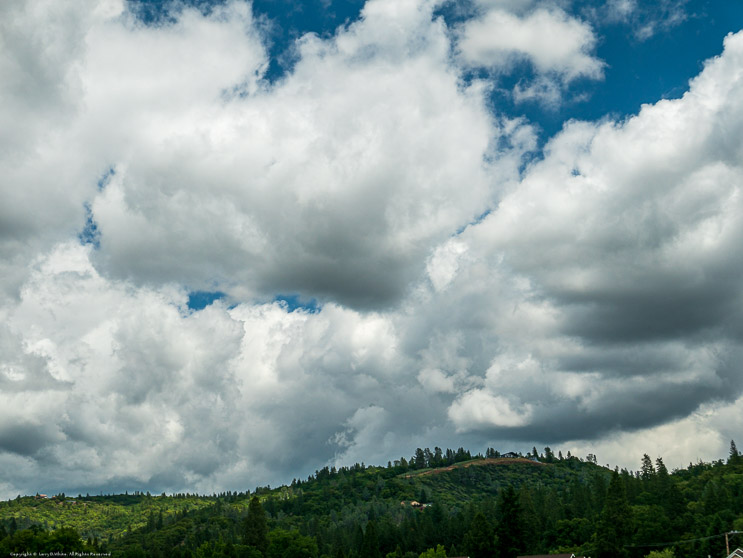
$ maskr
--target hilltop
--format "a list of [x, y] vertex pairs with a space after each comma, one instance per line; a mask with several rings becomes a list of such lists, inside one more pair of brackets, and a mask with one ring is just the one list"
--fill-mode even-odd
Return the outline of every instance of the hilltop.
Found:
[[528, 459], [520, 457], [514, 458], [478, 458], [454, 464], [449, 466], [445, 466], [434, 468], [428, 468], [410, 473], [402, 474], [403, 478], [411, 478], [415, 476], [422, 476], [438, 474], [460, 468], [466, 468], [472, 466], [503, 465], [511, 465], [521, 463], [540, 466], [545, 464], [535, 459]]
[[[690, 464], [688, 469], [668, 472], [659, 457], [654, 463], [645, 455], [639, 472], [613, 471], [595, 464], [595, 459], [562, 458], [547, 454], [507, 458], [490, 455], [473, 457], [461, 448], [456, 452], [417, 450], [418, 459], [396, 461], [384, 467], [359, 464], [338, 468], [323, 468], [305, 480], [296, 480], [285, 486], [203, 496], [184, 494], [153, 496], [149, 494], [41, 498], [26, 497], [0, 503], [0, 550], [12, 551], [11, 544], [22, 532], [28, 541], [45, 536], [51, 545], [51, 533], [76, 533], [89, 542], [85, 548], [110, 551], [114, 556], [248, 556], [252, 558], [291, 558], [295, 556], [339, 558], [417, 558], [424, 551], [441, 545], [445, 552], [511, 558], [503, 552], [533, 553], [564, 552], [610, 558], [607, 534], [622, 542], [618, 557], [638, 558], [648, 553], [650, 543], [681, 541], [673, 545], [677, 558], [708, 555], [719, 558], [722, 538], [704, 538], [733, 529], [743, 529], [743, 465], [737, 453], [726, 462]], [[264, 543], [250, 543], [250, 520], [263, 515]]]

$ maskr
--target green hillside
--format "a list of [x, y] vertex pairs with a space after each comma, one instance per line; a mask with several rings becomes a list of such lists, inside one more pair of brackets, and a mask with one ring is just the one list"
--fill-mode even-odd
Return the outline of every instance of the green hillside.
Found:
[[419, 449], [410, 461], [402, 459], [385, 467], [357, 465], [339, 468], [324, 468], [307, 479], [278, 488], [209, 496], [144, 494], [46, 499], [27, 497], [0, 503], [0, 553], [55, 549], [109, 552], [115, 556], [137, 556], [289, 558], [296, 556], [312, 558], [417, 558], [428, 549], [451, 556], [512, 558], [517, 555], [568, 552], [600, 558], [639, 558], [666, 545], [679, 558], [725, 555], [724, 531], [743, 530], [743, 464], [735, 449], [727, 462], [690, 464], [686, 469], [668, 472], [660, 458], [654, 462], [644, 455], [636, 473], [609, 470], [595, 464], [595, 458], [555, 457], [547, 447], [542, 455], [529, 454], [526, 458], [504, 458], [489, 449], [486, 457], [437, 449], [433, 452]]
[[63, 495], [58, 495], [51, 498], [31, 497], [23, 497], [0, 503], [0, 519], [7, 532], [13, 523], [15, 529], [26, 529], [34, 526], [49, 530], [65, 527], [74, 529], [84, 538], [103, 540], [119, 537], [129, 532], [146, 527], [151, 517], [163, 522], [171, 522], [179, 516], [189, 512], [214, 505], [216, 498], [187, 495], [173, 497], [132, 494], [107, 496], [78, 496], [74, 498]]

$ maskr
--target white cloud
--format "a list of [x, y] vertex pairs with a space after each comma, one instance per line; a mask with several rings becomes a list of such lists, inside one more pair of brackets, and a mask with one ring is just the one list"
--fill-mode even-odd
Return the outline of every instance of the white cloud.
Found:
[[[617, 432], [599, 441], [583, 442], [566, 442], [564, 447], [574, 455], [583, 457], [589, 453], [596, 454], [600, 464], [612, 464], [632, 470], [639, 470], [641, 454], [646, 452], [653, 459], [661, 457], [668, 468], [684, 468], [690, 464], [727, 457], [730, 442], [741, 430], [739, 407], [743, 402], [739, 399], [733, 403], [720, 405], [716, 404], [705, 405], [698, 411], [685, 418], [655, 427], [632, 432]], [[628, 455], [627, 448], [638, 448], [642, 453]]]
[[[153, 290], [103, 278], [88, 260], [92, 248], [72, 243], [61, 245], [39, 263], [22, 292], [20, 304], [9, 313], [1, 338], [5, 349], [1, 379], [2, 424], [0, 438], [3, 450], [33, 460], [42, 471], [50, 461], [57, 465], [44, 482], [56, 486], [103, 486], [115, 481], [120, 488], [152, 485], [210, 490], [227, 485], [236, 487], [274, 480], [277, 468], [307, 473], [309, 467], [322, 465], [335, 450], [328, 442], [344, 420], [352, 428], [339, 448], [367, 448], [376, 434], [353, 418], [371, 401], [381, 414], [395, 420], [395, 400], [407, 398], [404, 392], [388, 393], [389, 374], [398, 374], [401, 357], [395, 349], [395, 332], [383, 315], [363, 315], [328, 304], [319, 315], [289, 311], [278, 303], [254, 306], [239, 305], [229, 310], [218, 302], [194, 314], [185, 309], [185, 291], [168, 286]], [[19, 490], [36, 491], [33, 477], [20, 476], [13, 478]]]
[[434, 393], [456, 393], [454, 378], [445, 374], [440, 370], [427, 368], [420, 371], [417, 377], [418, 380], [424, 388]]
[[454, 239], [436, 248], [427, 265], [427, 271], [430, 279], [436, 291], [440, 291], [445, 290], [455, 277], [459, 266], [459, 261], [466, 252], [468, 246], [456, 239]]
[[606, 5], [607, 17], [609, 21], [627, 21], [630, 17], [637, 9], [637, 4], [636, 0], [607, 0]]
[[641, 40], [646, 40], [661, 31], [666, 31], [682, 23], [688, 19], [689, 15], [686, 10], [687, 0], [660, 0], [642, 7], [644, 8], [636, 12], [635, 17], [631, 19], [636, 37]]
[[634, 0], [607, 0], [606, 2], [584, 8], [583, 13], [598, 25], [613, 24], [623, 24], [628, 26], [636, 39], [640, 41], [644, 41], [661, 32], [667, 32], [695, 15], [687, 11], [689, 0], [648, 0], [641, 2]]
[[503, 9], [495, 8], [488, 11], [481, 18], [467, 22], [461, 31], [458, 46], [462, 59], [469, 65], [491, 67], [501, 71], [508, 70], [513, 64], [525, 60], [532, 64], [539, 74], [556, 74], [564, 84], [579, 77], [601, 79], [604, 63], [591, 54], [595, 46], [596, 38], [590, 26], [557, 8], [549, 9], [540, 7], [521, 17]]
[[340, 450], [334, 458], [334, 465], [338, 467], [353, 463], [382, 463], [391, 453], [395, 449], [394, 442], [395, 435], [390, 432], [388, 413], [382, 408], [374, 405], [358, 409], [344, 424], [345, 429], [335, 433], [329, 441]]
[[[147, 29], [122, 12], [122, 4], [101, 1], [94, 5], [87, 2], [3, 3], [0, 35], [7, 43], [0, 53], [0, 70], [14, 79], [2, 80], [0, 95], [6, 100], [0, 109], [1, 149], [0, 167], [5, 202], [0, 210], [2, 228], [3, 292], [15, 296], [30, 259], [59, 240], [82, 230], [85, 218], [84, 204], [95, 196], [97, 179], [111, 166], [124, 165], [129, 157], [142, 161], [158, 158], [163, 142], [177, 143], [176, 138], [184, 133], [183, 118], [207, 117], [205, 103], [220, 105], [223, 89], [239, 85], [248, 91], [255, 88], [256, 73], [266, 62], [257, 32], [251, 30], [248, 4], [232, 3], [205, 18], [186, 9], [176, 25]], [[135, 205], [143, 202], [130, 194]]]
[[552, 79], [542, 76], [525, 84], [519, 83], [514, 86], [513, 93], [513, 98], [516, 103], [521, 103], [529, 101], [537, 101], [548, 107], [555, 108], [559, 107], [562, 100], [562, 89], [561, 84]]
[[[274, 85], [257, 88], [251, 80], [264, 64], [257, 40], [237, 40], [249, 14], [209, 21], [189, 12], [173, 29], [131, 29], [115, 23], [90, 35], [96, 55], [86, 60], [89, 118], [114, 139], [107, 156], [116, 166], [116, 180], [94, 199], [91, 209], [101, 232], [100, 265], [113, 275], [149, 282], [177, 280], [202, 289], [214, 284], [238, 297], [271, 297], [278, 292], [295, 292], [363, 307], [391, 304], [404, 295], [407, 284], [422, 272], [430, 247], [488, 208], [495, 196], [492, 180], [486, 175], [483, 160], [491, 145], [492, 129], [479, 84], [464, 89], [448, 60], [448, 41], [442, 24], [431, 20], [431, 6], [377, 1], [366, 4], [362, 19], [327, 41], [308, 35], [299, 40], [299, 59], [292, 73]], [[247, 78], [246, 96], [220, 95]], [[144, 56], [130, 45], [152, 42], [153, 55]], [[189, 49], [199, 50], [199, 56], [186, 57]]]
[[[146, 28], [114, 3], [47, 5], [48, 12], [20, 2], [2, 4], [2, 37], [29, 37], [0, 50], [2, 69], [27, 68], [15, 81], [1, 83], [4, 150], [0, 151], [2, 299], [0, 306], [0, 467], [17, 472], [0, 487], [6, 495], [37, 490], [42, 477], [53, 490], [122, 489], [224, 490], [286, 480], [332, 462], [383, 461], [418, 446], [541, 442], [586, 450], [607, 434], [643, 453], [660, 438], [693, 423], [699, 436], [711, 433], [715, 443], [666, 445], [670, 466], [716, 450], [729, 438], [733, 402], [740, 399], [741, 268], [743, 157], [743, 35], [730, 35], [721, 56], [709, 62], [683, 98], [649, 105], [625, 122], [569, 123], [520, 176], [521, 155], [534, 148], [534, 134], [525, 121], [488, 113], [483, 82], [464, 86], [446, 30], [428, 2], [368, 2], [362, 19], [327, 38], [306, 35], [297, 44], [299, 59], [293, 71], [271, 86], [259, 80], [267, 58], [247, 4], [234, 2], [208, 16], [185, 9], [174, 24]], [[601, 76], [590, 27], [558, 10], [522, 8], [517, 17], [500, 4], [464, 28], [460, 49], [470, 36], [472, 63], [509, 64], [515, 52], [562, 86], [575, 78]], [[187, 309], [188, 291], [195, 288], [228, 290], [229, 297], [195, 313]], [[321, 298], [322, 310], [313, 314], [270, 302], [279, 293]], [[100, 248], [79, 245], [87, 203], [100, 231]], [[513, 24], [494, 44], [483, 26]], [[611, 440], [598, 444], [597, 454], [620, 459]], [[115, 172], [99, 191], [95, 183], [112, 166]], [[566, 48], [551, 48], [560, 32]], [[545, 41], [526, 42], [538, 29]]]
[[[736, 255], [743, 233], [740, 207], [743, 170], [741, 99], [743, 83], [736, 68], [743, 66], [743, 35], [728, 36], [724, 54], [709, 62], [683, 98], [645, 106], [639, 114], [622, 123], [571, 123], [546, 146], [544, 159], [530, 166], [520, 184], [503, 198], [497, 209], [462, 235], [470, 262], [490, 261], [491, 269], [501, 269], [500, 283], [480, 280], [480, 301], [498, 296], [507, 287], [507, 299], [521, 311], [530, 303], [533, 318], [502, 313], [493, 305], [499, 349], [486, 375], [482, 398], [508, 396], [538, 403], [513, 435], [552, 438], [559, 435], [553, 424], [572, 437], [593, 439], [598, 430], [625, 432], [673, 421], [712, 401], [737, 397], [742, 387], [734, 367], [740, 351], [740, 285], [733, 278], [740, 275], [741, 261]], [[481, 428], [492, 405], [466, 412], [459, 400], [449, 413], [468, 429]], [[470, 271], [462, 268], [446, 292], [476, 288]]]
[[528, 424], [532, 409], [530, 404], [513, 404], [508, 398], [487, 393], [481, 390], [473, 390], [464, 394], [453, 403], [449, 410], [449, 416], [460, 431], [483, 429], [489, 429], [495, 427], [514, 427]]
[[[733, 70], [740, 62], [741, 36], [729, 36], [724, 56], [710, 63], [683, 98], [645, 106], [639, 115], [622, 124], [570, 123], [546, 148], [547, 157], [532, 167], [519, 188], [502, 200], [497, 212], [492, 213], [479, 228], [482, 241], [507, 248], [510, 265], [538, 279], [543, 286], [564, 296], [587, 297], [608, 290], [625, 289], [628, 295], [662, 283], [673, 277], [680, 288], [703, 291], [719, 266], [736, 268], [739, 263], [728, 259], [729, 250], [741, 229], [736, 214], [743, 167], [737, 141], [741, 128], [741, 109], [737, 99], [741, 84]], [[700, 275], [706, 269], [706, 278]]]

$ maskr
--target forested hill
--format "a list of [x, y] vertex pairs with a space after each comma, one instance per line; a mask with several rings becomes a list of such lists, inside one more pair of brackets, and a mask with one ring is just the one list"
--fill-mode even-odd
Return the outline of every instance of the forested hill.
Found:
[[[206, 496], [183, 494], [154, 496], [148, 495], [26, 497], [0, 503], [0, 553], [64, 551], [110, 552], [114, 556], [164, 556], [278, 558], [412, 558], [468, 555], [474, 558], [513, 558], [518, 555], [567, 552], [599, 558], [639, 558], [666, 546], [679, 558], [725, 555], [725, 531], [743, 530], [743, 461], [733, 443], [728, 461], [690, 464], [688, 468], [669, 472], [660, 458], [641, 457], [638, 472], [611, 470], [597, 465], [595, 457], [556, 456], [547, 448], [540, 454], [535, 450], [525, 456], [505, 457], [493, 450], [474, 457], [464, 450], [417, 450], [411, 460], [401, 459], [383, 466], [324, 468], [305, 480], [295, 480], [288, 486]], [[731, 534], [731, 544], [743, 544]]]

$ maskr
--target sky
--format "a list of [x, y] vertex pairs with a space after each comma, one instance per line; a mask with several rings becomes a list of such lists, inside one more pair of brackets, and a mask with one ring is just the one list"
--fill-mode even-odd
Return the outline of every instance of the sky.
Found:
[[743, 2], [707, 0], [366, 0], [177, 2], [106, 0], [5, 0], [0, 6], [0, 498], [33, 493], [215, 492], [291, 482], [327, 465], [384, 464], [426, 446], [528, 452], [533, 446], [598, 457], [598, 463], [637, 469], [644, 452], [674, 468], [726, 457], [731, 438], [743, 441], [743, 61]]

